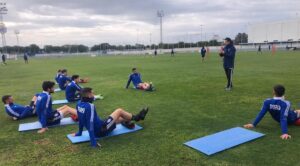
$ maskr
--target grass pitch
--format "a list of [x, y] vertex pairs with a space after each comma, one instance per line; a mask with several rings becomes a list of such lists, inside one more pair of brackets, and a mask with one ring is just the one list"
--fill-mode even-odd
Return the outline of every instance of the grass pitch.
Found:
[[[17, 131], [19, 123], [37, 121], [35, 117], [24, 120], [14, 121], [8, 118], [2, 106], [0, 116], [0, 165], [300, 165], [298, 151], [300, 147], [300, 128], [295, 126], [289, 126], [289, 132], [292, 136], [291, 140], [284, 141], [279, 138], [281, 133], [279, 124], [267, 114], [255, 130], [267, 134], [262, 138], [209, 157], [183, 145], [187, 141], [233, 127], [240, 126], [253, 120], [259, 111], [264, 99], [272, 97], [272, 86], [279, 83], [286, 86], [286, 99], [291, 101], [293, 107], [297, 108], [300, 101], [300, 52], [279, 52], [274, 57], [267, 53], [258, 56], [255, 52], [238, 52], [236, 58], [236, 67], [234, 73], [234, 90], [230, 92], [223, 91], [226, 81], [221, 60], [218, 56], [212, 52], [203, 64], [198, 54], [177, 54], [174, 58], [166, 55], [157, 57], [143, 56], [81, 57], [49, 58], [34, 58], [29, 60], [29, 65], [25, 65], [22, 59], [17, 61], [8, 61], [8, 66], [0, 66], [0, 95], [9, 94], [14, 96], [16, 103], [27, 105], [32, 97], [36, 92], [41, 92], [41, 84], [43, 80], [53, 80], [57, 69], [62, 68], [68, 68], [69, 75], [76, 74], [90, 78], [90, 83], [84, 84], [83, 87], [92, 87], [96, 94], [100, 93], [106, 96], [104, 100], [95, 102], [98, 114], [103, 118], [107, 117], [114, 109], [121, 107], [128, 111], [135, 113], [144, 106], [150, 106], [150, 111], [145, 121], [139, 123], [144, 129], [134, 133], [104, 139], [100, 141], [103, 149], [91, 149], [89, 143], [73, 145], [65, 138], [68, 133], [76, 132], [78, 127], [74, 125], [63, 127], [52, 128], [44, 134], [40, 135], [33, 131], [21, 133]], [[132, 67], [137, 67], [141, 73], [144, 81], [152, 81], [158, 90], [154, 92], [143, 92], [130, 89], [126, 90], [125, 86]], [[53, 99], [64, 99], [64, 92], [53, 93]], [[75, 108], [75, 103], [69, 105]]]

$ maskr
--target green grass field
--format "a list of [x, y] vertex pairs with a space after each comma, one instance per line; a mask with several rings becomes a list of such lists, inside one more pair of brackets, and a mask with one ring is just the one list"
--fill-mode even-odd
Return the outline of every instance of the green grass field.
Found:
[[[272, 97], [272, 86], [279, 83], [286, 86], [286, 98], [292, 102], [293, 108], [297, 108], [300, 101], [300, 52], [280, 52], [273, 56], [269, 54], [258, 55], [254, 52], [238, 52], [236, 58], [236, 67], [234, 75], [234, 91], [226, 92], [224, 88], [226, 82], [221, 60], [216, 54], [211, 54], [205, 63], [201, 63], [199, 54], [180, 54], [173, 58], [169, 56], [152, 57], [148, 56], [81, 57], [51, 58], [38, 58], [30, 59], [30, 65], [25, 65], [21, 59], [17, 61], [9, 61], [7, 66], [0, 65], [0, 95], [9, 94], [14, 96], [16, 103], [27, 105], [32, 97], [36, 92], [41, 92], [41, 84], [43, 80], [53, 80], [57, 68], [67, 68], [70, 75], [75, 74], [91, 78], [90, 83], [84, 84], [85, 87], [92, 87], [96, 94], [100, 93], [106, 96], [104, 100], [95, 102], [98, 114], [102, 117], [106, 117], [116, 108], [121, 107], [131, 112], [135, 113], [144, 106], [150, 106], [150, 111], [145, 121], [139, 123], [144, 129], [134, 133], [104, 139], [100, 141], [103, 149], [92, 149], [89, 143], [72, 145], [66, 137], [68, 133], [76, 132], [78, 127], [74, 125], [49, 129], [45, 134], [40, 135], [33, 131], [21, 133], [17, 131], [19, 123], [37, 121], [35, 117], [24, 120], [13, 121], [7, 116], [2, 105], [0, 117], [0, 165], [157, 165], [276, 165], [300, 165], [299, 155], [300, 143], [300, 128], [295, 126], [289, 126], [289, 132], [292, 136], [291, 140], [284, 141], [280, 139], [281, 131], [278, 123], [272, 120], [268, 113], [263, 120], [255, 130], [267, 134], [262, 138], [209, 157], [183, 145], [187, 141], [233, 127], [239, 126], [252, 121], [258, 112], [264, 99]], [[132, 67], [137, 67], [142, 74], [144, 81], [152, 81], [158, 90], [152, 93], [138, 91], [124, 88]], [[64, 99], [64, 92], [53, 93], [53, 99]], [[76, 104], [70, 104], [73, 108]]]

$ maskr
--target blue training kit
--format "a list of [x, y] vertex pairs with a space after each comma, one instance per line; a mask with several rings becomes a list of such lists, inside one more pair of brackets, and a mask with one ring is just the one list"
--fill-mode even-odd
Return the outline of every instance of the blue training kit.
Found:
[[128, 88], [131, 82], [132, 81], [135, 88], [137, 88], [139, 83], [142, 83], [141, 74], [139, 73], [134, 73], [130, 75], [127, 83], [126, 88]]
[[60, 113], [57, 111], [52, 109], [52, 100], [51, 95], [47, 92], [44, 91], [42, 94], [41, 92], [37, 98], [36, 105], [36, 112], [38, 116], [38, 119], [42, 126], [42, 128], [46, 128], [48, 126], [55, 125], [60, 123], [61, 117]]
[[67, 81], [71, 82], [72, 81], [71, 78], [68, 77], [64, 75], [60, 75], [58, 83], [59, 84], [59, 88], [62, 90], [65, 90], [67, 85], [66, 86]]
[[111, 117], [103, 121], [98, 117], [95, 106], [92, 103], [79, 101], [76, 107], [79, 123], [79, 130], [76, 134], [75, 136], [81, 136], [84, 127], [87, 129], [90, 137], [91, 146], [96, 147], [97, 145], [96, 138], [107, 134], [116, 128], [116, 125]]
[[74, 81], [70, 82], [67, 86], [65, 91], [66, 99], [70, 102], [74, 101], [78, 101], [80, 99], [79, 96], [80, 96], [79, 93], [82, 88]]
[[284, 98], [280, 97], [275, 97], [272, 99], [268, 99], [264, 101], [263, 106], [260, 112], [257, 116], [253, 123], [254, 126], [258, 126], [257, 125], [262, 119], [267, 112], [269, 112], [272, 117], [275, 121], [279, 122], [281, 127], [282, 133], [283, 134], [287, 134], [288, 132], [287, 125], [290, 124], [294, 124], [299, 118], [299, 117], [298, 113], [293, 110], [291, 110], [291, 105], [289, 101], [284, 100]]
[[22, 119], [28, 117], [33, 116], [35, 115], [34, 110], [32, 107], [28, 106], [24, 106], [12, 103], [10, 104], [5, 104], [5, 108], [6, 112], [9, 116], [14, 117], [18, 119]]

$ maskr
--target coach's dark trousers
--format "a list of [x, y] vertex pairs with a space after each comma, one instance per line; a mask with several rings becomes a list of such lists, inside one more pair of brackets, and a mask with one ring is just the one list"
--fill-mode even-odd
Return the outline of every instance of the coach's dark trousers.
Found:
[[233, 68], [224, 68], [227, 79], [227, 88], [229, 88], [233, 87], [232, 81], [233, 75]]

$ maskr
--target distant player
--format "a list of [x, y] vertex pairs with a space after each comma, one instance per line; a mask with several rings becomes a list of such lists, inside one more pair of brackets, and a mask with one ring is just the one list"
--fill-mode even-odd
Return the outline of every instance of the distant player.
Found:
[[154, 89], [154, 88], [151, 82], [150, 83], [144, 82], [143, 82], [141, 78], [141, 74], [138, 72], [136, 68], [134, 68], [132, 69], [132, 73], [129, 77], [126, 87], [127, 90], [131, 82], [133, 82], [134, 88], [137, 89], [148, 91], [153, 91]]
[[274, 44], [272, 44], [272, 55], [275, 55], [276, 51], [276, 45]]
[[84, 127], [86, 128], [89, 134], [90, 138], [91, 146], [94, 147], [98, 147], [101, 145], [96, 142], [96, 138], [102, 137], [107, 135], [113, 131], [116, 127], [116, 124], [123, 123], [121, 124], [130, 129], [134, 128], [135, 124], [131, 121], [139, 122], [137, 121], [144, 120], [148, 112], [148, 108], [143, 109], [136, 115], [131, 114], [120, 108], [116, 109], [113, 113], [109, 114], [111, 115], [105, 119], [101, 119], [98, 117], [95, 105], [91, 103], [94, 101], [94, 95], [91, 88], [83, 88], [81, 92], [81, 101], [79, 101], [76, 107], [78, 116], [79, 124], [79, 130], [77, 133], [73, 133], [73, 136], [81, 136]]
[[51, 93], [54, 93], [54, 87], [55, 83], [50, 81], [44, 81], [42, 87], [43, 88], [43, 92], [38, 95], [36, 103], [36, 112], [38, 116], [38, 119], [42, 127], [38, 132], [39, 133], [43, 133], [47, 131], [48, 130], [48, 126], [56, 125], [60, 124], [61, 119], [70, 114], [73, 118], [77, 116], [77, 113], [75, 109], [65, 105], [55, 110], [52, 109], [52, 100]]
[[200, 48], [200, 53], [202, 57], [202, 63], [204, 61], [206, 53], [207, 52], [204, 46], [202, 46], [201, 50]]
[[59, 87], [61, 90], [65, 90], [67, 85], [68, 85], [68, 83], [72, 81], [70, 77], [68, 77], [68, 74], [66, 69], [62, 69], [64, 70], [61, 70], [61, 75], [59, 77], [58, 81]]
[[173, 47], [171, 50], [171, 57], [174, 57], [175, 53]]
[[155, 49], [154, 54], [156, 57], [157, 55], [157, 49]]
[[80, 81], [79, 75], [74, 75], [71, 77], [72, 81], [67, 85], [65, 92], [66, 98], [69, 102], [72, 102], [80, 100], [80, 91], [82, 88], [78, 84]]
[[25, 63], [26, 64], [28, 64], [28, 53], [26, 51], [23, 56]]
[[5, 95], [2, 97], [2, 101], [4, 104], [6, 113], [14, 120], [16, 120], [23, 119], [27, 117], [31, 117], [36, 115], [35, 109], [35, 105], [37, 97], [40, 94], [36, 94], [32, 99], [29, 105], [25, 106], [19, 105], [14, 103], [14, 101], [13, 96], [9, 95]]
[[2, 54], [2, 64], [7, 65], [6, 60], [6, 55], [4, 54]]
[[258, 47], [257, 55], [258, 54], [260, 54], [258, 53], [262, 54], [262, 49], [260, 44]]
[[257, 116], [253, 123], [244, 125], [245, 128], [253, 128], [257, 126], [258, 124], [263, 118], [266, 113], [269, 112], [273, 119], [278, 122], [280, 123], [281, 131], [282, 132], [281, 139], [288, 139], [292, 137], [288, 134], [288, 130], [287, 126], [290, 125], [300, 125], [300, 110], [293, 110], [291, 109], [291, 105], [289, 101], [285, 100], [284, 96], [285, 92], [285, 90], [284, 86], [280, 85], [276, 85], [273, 89], [273, 93], [274, 97], [271, 99], [266, 99], [263, 104], [262, 108], [260, 112]]
[[206, 52], [208, 56], [210, 54], [210, 50], [209, 47], [206, 47]]

